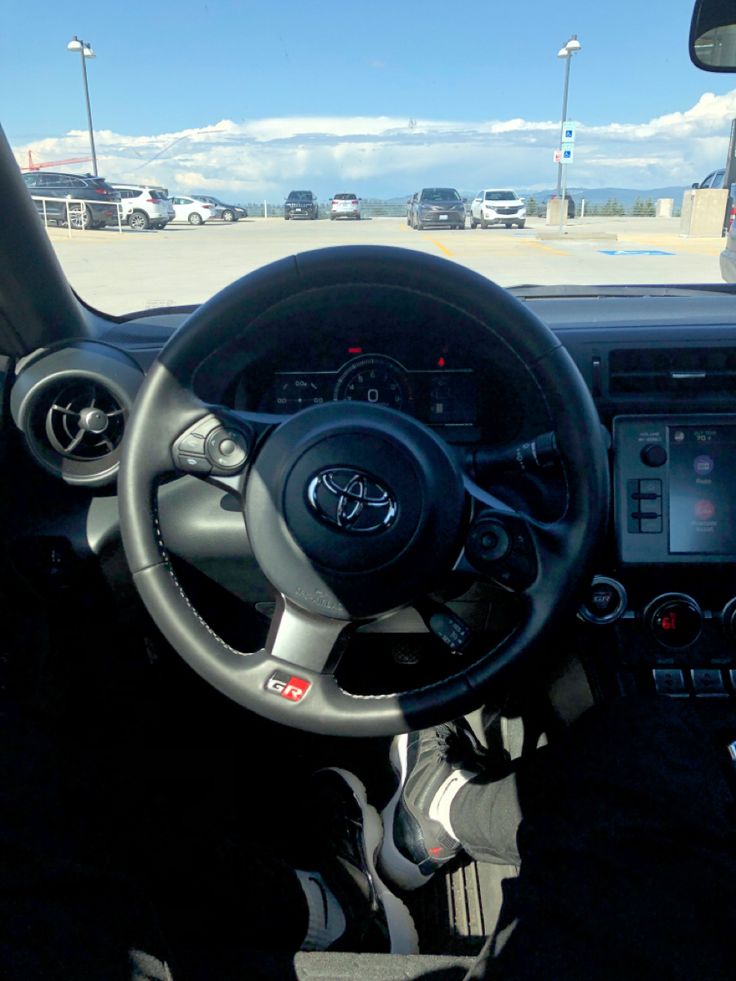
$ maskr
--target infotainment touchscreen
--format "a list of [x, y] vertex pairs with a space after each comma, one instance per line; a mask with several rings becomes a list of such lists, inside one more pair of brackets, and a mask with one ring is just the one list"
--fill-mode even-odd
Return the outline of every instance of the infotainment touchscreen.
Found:
[[692, 426], [669, 425], [668, 429], [669, 463], [669, 553], [720, 555], [736, 553], [736, 425]]

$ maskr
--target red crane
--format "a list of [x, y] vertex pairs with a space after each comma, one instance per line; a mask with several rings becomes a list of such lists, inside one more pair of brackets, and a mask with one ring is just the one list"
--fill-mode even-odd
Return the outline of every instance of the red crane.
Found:
[[28, 167], [21, 167], [21, 171], [37, 171], [43, 168], [52, 167], [68, 164], [86, 162], [92, 159], [90, 156], [77, 157], [48, 162], [34, 162], [32, 156], [32, 152], [29, 148], [28, 153]]

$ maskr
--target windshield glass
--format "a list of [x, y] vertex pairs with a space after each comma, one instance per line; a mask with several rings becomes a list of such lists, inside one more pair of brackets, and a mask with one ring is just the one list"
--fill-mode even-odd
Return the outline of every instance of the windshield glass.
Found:
[[[447, 24], [447, 6], [435, 0], [360, 0], [350, 11], [359, 32], [350, 42], [328, 27], [345, 21], [345, 5], [329, 0], [310, 6], [291, 0], [237, 4], [130, 0], [125, 12], [131, 23], [147, 25], [132, 38], [113, 8], [67, 4], [42, 16], [26, 5], [9, 5], [4, 18], [6, 37], [32, 38], [32, 44], [8, 44], [0, 68], [0, 119], [64, 270], [83, 301], [112, 314], [202, 302], [239, 276], [283, 256], [332, 245], [381, 244], [417, 250], [468, 266], [502, 285], [572, 286], [723, 283], [720, 261], [732, 212], [731, 173], [700, 188], [705, 178], [726, 167], [736, 93], [733, 75], [700, 72], [688, 59], [688, 37], [693, 0], [660, 0], [599, 5], [573, 0], [556, 5], [528, 0], [521, 10], [530, 30], [502, 43], [478, 36], [472, 25], [488, 21], [488, 3], [469, 0], [459, 9], [457, 40], [438, 28]], [[155, 193], [119, 207], [112, 184], [164, 187], [177, 206], [162, 207]], [[515, 200], [509, 210], [486, 217], [480, 212], [484, 200]], [[96, 57], [66, 48], [75, 30]], [[359, 207], [342, 215], [332, 205], [333, 199], [359, 201]], [[193, 193], [233, 204], [204, 209]], [[69, 202], [77, 201], [85, 220], [67, 221]], [[92, 124], [90, 133], [82, 68], [87, 77]], [[493, 57], [482, 57], [483, 43], [493, 43]], [[309, 205], [291, 214], [285, 202]]]

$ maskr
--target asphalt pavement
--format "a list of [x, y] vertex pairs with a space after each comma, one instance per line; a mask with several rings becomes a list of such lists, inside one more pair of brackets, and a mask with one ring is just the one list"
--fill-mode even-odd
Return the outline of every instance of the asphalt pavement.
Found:
[[67, 229], [49, 228], [49, 236], [71, 284], [87, 303], [111, 315], [156, 307], [199, 303], [245, 273], [286, 255], [340, 244], [382, 244], [414, 249], [460, 263], [505, 286], [524, 284], [635, 284], [721, 282], [718, 257], [725, 243], [721, 238], [688, 238], [679, 235], [679, 219], [633, 218], [583, 218], [570, 223], [562, 237], [547, 237], [552, 231], [541, 219], [528, 219], [525, 229], [498, 227], [458, 230], [442, 228], [414, 231], [400, 218], [380, 218], [357, 221], [289, 221], [255, 218], [229, 224], [214, 221], [198, 227], [183, 224], [142, 232], [109, 229], [68, 233]]

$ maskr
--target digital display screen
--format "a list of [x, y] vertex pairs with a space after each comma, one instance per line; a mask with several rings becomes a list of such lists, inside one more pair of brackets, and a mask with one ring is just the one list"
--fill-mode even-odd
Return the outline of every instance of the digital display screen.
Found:
[[736, 554], [736, 426], [669, 426], [669, 553], [696, 554]]

